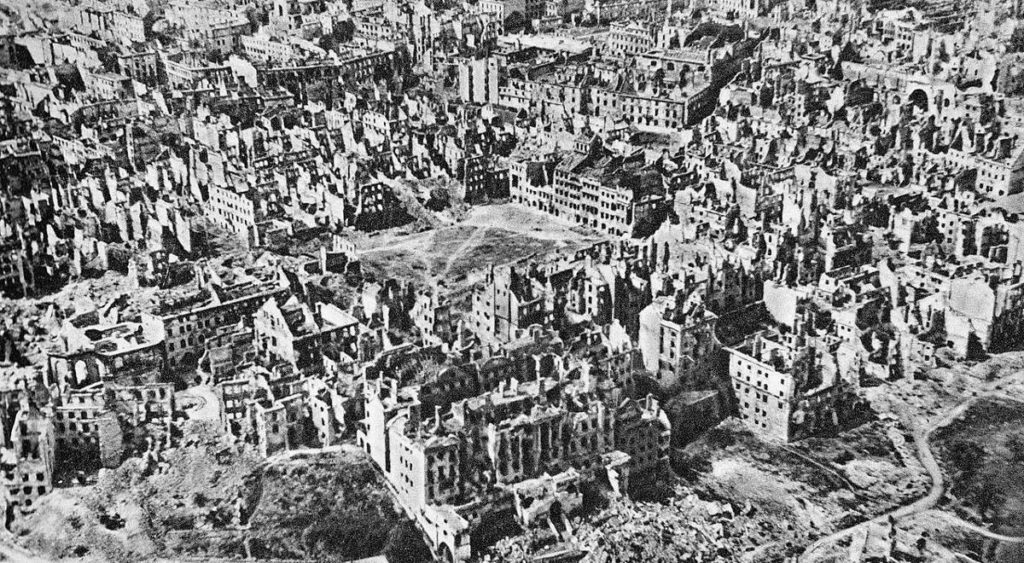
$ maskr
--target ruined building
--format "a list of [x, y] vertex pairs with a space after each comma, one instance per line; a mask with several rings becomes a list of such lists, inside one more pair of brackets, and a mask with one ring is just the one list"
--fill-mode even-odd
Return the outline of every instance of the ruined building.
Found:
[[836, 342], [823, 338], [819, 340], [809, 337], [802, 328], [794, 333], [761, 332], [756, 334], [739, 346], [725, 349], [729, 356], [729, 370], [740, 418], [754, 433], [767, 439], [787, 442], [809, 436], [821, 430], [838, 427], [843, 421], [854, 404], [850, 399], [851, 385], [842, 378], [834, 356]]
[[583, 502], [579, 487], [592, 480], [607, 480], [615, 491], [626, 492], [632, 474], [648, 475], [662, 467], [667, 460], [670, 431], [667, 418], [654, 398], [620, 400], [617, 393], [600, 394], [596, 380], [584, 370], [556, 367], [552, 376], [521, 382], [514, 377], [498, 380], [494, 389], [444, 405], [434, 404], [432, 413], [424, 412], [417, 386], [400, 387], [395, 379], [368, 380], [365, 392], [365, 415], [358, 432], [358, 443], [383, 471], [397, 498], [422, 531], [435, 555], [447, 561], [465, 561], [471, 556], [470, 535], [482, 523], [503, 514], [514, 515], [522, 526], [545, 521], [561, 532], [572, 533], [565, 515]]

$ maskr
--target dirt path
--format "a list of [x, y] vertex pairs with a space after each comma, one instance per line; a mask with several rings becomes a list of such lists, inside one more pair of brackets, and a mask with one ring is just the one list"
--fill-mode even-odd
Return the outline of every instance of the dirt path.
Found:
[[490, 227], [485, 226], [475, 227], [473, 232], [463, 241], [457, 249], [448, 256], [442, 269], [436, 277], [440, 280], [446, 279], [456, 259], [465, 253], [475, 245], [481, 241]]
[[[384, 246], [367, 248], [358, 251], [362, 254], [366, 254], [399, 250], [413, 250], [416, 245], [421, 243], [420, 237], [422, 233], [416, 233], [405, 235], [400, 239]], [[437, 234], [438, 230], [431, 230], [432, 233]]]
[[1024, 543], [1024, 537], [1018, 536], [1010, 536], [994, 532], [984, 527], [965, 520], [948, 512], [941, 510], [929, 510], [921, 513], [944, 520], [949, 524], [958, 527], [963, 528], [993, 540], [1009, 543]]
[[[987, 386], [988, 390], [973, 397], [951, 408], [935, 421], [923, 427], [918, 424], [909, 416], [904, 416], [904, 425], [912, 429], [919, 459], [931, 478], [932, 484], [927, 495], [910, 504], [823, 537], [808, 547], [797, 560], [801, 562], [811, 562], [817, 551], [868, 527], [900, 520], [923, 512], [932, 510], [945, 493], [945, 482], [941, 469], [932, 452], [929, 440], [935, 431], [949, 425], [960, 417], [972, 406], [983, 399], [997, 398], [1009, 400], [1014, 400], [1001, 392], [992, 389], [1004, 382], [994, 382]], [[949, 524], [969, 529], [994, 540], [1024, 543], [1024, 537], [1005, 536], [963, 520], [956, 516], [936, 509]]]

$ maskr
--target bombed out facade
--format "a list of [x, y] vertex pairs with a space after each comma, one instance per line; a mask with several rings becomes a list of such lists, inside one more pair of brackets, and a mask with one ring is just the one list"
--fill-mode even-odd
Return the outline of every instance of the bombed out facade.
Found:
[[480, 0], [172, 0], [22, 0], [0, 9], [0, 559], [174, 560], [459, 562], [654, 561], [1003, 561], [1021, 538], [1019, 467], [1024, 436], [1024, 198], [1024, 10], [1014, 1]]

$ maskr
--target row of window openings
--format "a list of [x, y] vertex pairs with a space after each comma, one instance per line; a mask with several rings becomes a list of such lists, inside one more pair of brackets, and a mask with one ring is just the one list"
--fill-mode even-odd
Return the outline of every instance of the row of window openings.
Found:
[[[13, 483], [15, 480], [15, 476], [13, 471], [7, 471], [5, 474], [8, 483]], [[35, 480], [41, 482], [45, 480], [44, 473], [35, 473]], [[28, 482], [30, 476], [26, 473], [21, 474], [22, 482]]]

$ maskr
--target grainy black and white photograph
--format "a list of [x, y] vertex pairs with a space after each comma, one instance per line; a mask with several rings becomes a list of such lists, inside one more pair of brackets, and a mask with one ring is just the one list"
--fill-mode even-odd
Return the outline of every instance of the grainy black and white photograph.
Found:
[[1024, 0], [0, 0], [0, 563], [1024, 563]]

